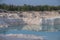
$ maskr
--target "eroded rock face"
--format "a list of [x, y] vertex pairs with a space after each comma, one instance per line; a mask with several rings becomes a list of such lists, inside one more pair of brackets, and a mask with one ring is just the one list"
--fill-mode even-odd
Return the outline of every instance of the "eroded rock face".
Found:
[[[54, 30], [56, 29], [54, 27], [57, 25], [60, 25], [60, 16], [59, 12], [52, 11], [54, 12], [50, 11], [52, 12], [47, 11], [41, 12], [37, 12], [31, 11], [33, 12], [23, 12], [19, 13], [21, 12], [16, 13], [12, 12], [14, 13], [0, 13], [0, 22], [1, 20], [0, 24], [1, 26], [0, 27], [9, 27], [16, 26], [20, 26], [22, 30], [28, 30], [39, 31], [43, 30], [44, 32], [44, 30], [48, 31], [46, 30], [51, 31], [53, 29]], [[21, 25], [22, 25], [22, 26], [21, 27]], [[28, 26], [27, 27], [27, 25], [28, 25]], [[35, 25], [35, 26], [34, 27], [34, 25]], [[36, 27], [36, 25], [37, 25], [37, 26]], [[57, 29], [58, 29], [58, 28], [57, 27]], [[60, 30], [60, 29], [59, 28], [59, 30]], [[53, 28], [52, 28], [52, 27], [53, 27]]]

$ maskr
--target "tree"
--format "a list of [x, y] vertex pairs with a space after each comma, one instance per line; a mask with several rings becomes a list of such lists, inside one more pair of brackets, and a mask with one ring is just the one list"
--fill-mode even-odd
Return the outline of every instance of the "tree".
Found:
[[60, 10], [60, 6], [51, 6], [47, 5], [41, 6], [42, 5], [36, 6], [28, 5], [24, 4], [23, 6], [18, 6], [12, 5], [0, 4], [0, 9], [3, 9], [11, 11], [51, 11], [56, 10]]

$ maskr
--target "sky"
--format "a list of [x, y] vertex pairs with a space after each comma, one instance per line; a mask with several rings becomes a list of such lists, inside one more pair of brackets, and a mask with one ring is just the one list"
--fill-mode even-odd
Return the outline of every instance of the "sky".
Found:
[[60, 0], [0, 0], [0, 3], [3, 3], [16, 5], [22, 5], [26, 4], [31, 5], [60, 5]]

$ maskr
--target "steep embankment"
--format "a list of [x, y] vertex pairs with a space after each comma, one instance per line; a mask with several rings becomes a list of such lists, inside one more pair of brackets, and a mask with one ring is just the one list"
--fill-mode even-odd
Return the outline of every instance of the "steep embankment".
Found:
[[[36, 12], [38, 11], [34, 12], [36, 11], [31, 11], [29, 12], [19, 12], [15, 13], [17, 12], [8, 13], [10, 12], [6, 13], [0, 13], [0, 19], [1, 23], [0, 21], [0, 27], [6, 27], [11, 26], [15, 25], [13, 26], [23, 25], [21, 28], [24, 30], [36, 30], [34, 31], [46, 30], [47, 29], [45, 28], [43, 28], [48, 25], [49, 26], [49, 25], [53, 26], [57, 24], [60, 24], [60, 13], [58, 12], [52, 11], [48, 11], [40, 12], [42, 11]], [[49, 30], [51, 31], [50, 28], [48, 29], [48, 27], [47, 30]], [[31, 25], [35, 25], [35, 26], [33, 26]], [[40, 25], [38, 26], [36, 26], [36, 25]], [[25, 26], [28, 25], [30, 26]], [[58, 18], [58, 22], [57, 20]], [[43, 26], [44, 24], [45, 26]], [[59, 28], [59, 30], [60, 30], [60, 29]]]

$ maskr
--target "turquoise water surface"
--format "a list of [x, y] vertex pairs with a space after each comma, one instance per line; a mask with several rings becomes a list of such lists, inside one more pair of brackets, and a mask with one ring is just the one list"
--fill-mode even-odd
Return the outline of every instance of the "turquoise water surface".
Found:
[[34, 31], [24, 30], [19, 29], [19, 27], [13, 27], [9, 28], [0, 28], [0, 34], [31, 34], [41, 36], [45, 37], [46, 40], [60, 40], [60, 31], [55, 32], [51, 32], [41, 31], [36, 32], [38, 31]]

